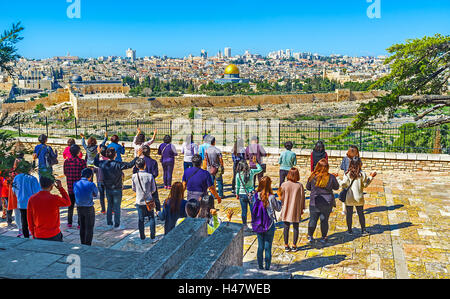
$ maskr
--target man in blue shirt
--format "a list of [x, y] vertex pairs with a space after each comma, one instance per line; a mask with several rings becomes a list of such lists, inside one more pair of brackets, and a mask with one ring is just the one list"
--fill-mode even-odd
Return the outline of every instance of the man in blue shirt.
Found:
[[119, 145], [119, 138], [117, 135], [113, 135], [111, 138], [111, 144], [108, 145], [108, 148], [114, 148], [117, 154], [115, 161], [122, 162], [122, 158], [121, 155], [124, 154], [125, 154], [125, 145], [122, 141], [122, 145]]
[[12, 187], [15, 194], [17, 198], [17, 205], [20, 212], [22, 227], [23, 228], [19, 228], [19, 232], [22, 231], [24, 238], [29, 238], [29, 232], [27, 218], [27, 211], [28, 201], [31, 196], [41, 191], [41, 187], [36, 177], [29, 174], [32, 168], [30, 163], [23, 160], [17, 165], [16, 172], [21, 174], [16, 175], [13, 181]]
[[51, 176], [53, 173], [52, 165], [48, 165], [47, 162], [48, 162], [46, 158], [47, 154], [47, 152], [50, 157], [57, 157], [57, 153], [53, 151], [53, 150], [50, 146], [46, 145], [48, 138], [46, 135], [43, 134], [38, 137], [38, 141], [41, 143], [35, 147], [33, 154], [33, 160], [38, 160], [38, 169], [39, 177], [44, 176]]
[[203, 139], [203, 143], [199, 148], [199, 153], [203, 161], [204, 158], [205, 160], [205, 153], [206, 149], [210, 146], [211, 137], [208, 133], [207, 135], [204, 135]]
[[211, 176], [209, 172], [200, 168], [201, 167], [202, 159], [200, 155], [197, 154], [193, 156], [192, 161], [194, 167], [186, 169], [182, 179], [183, 185], [187, 193], [187, 198], [188, 200], [193, 198], [197, 199], [209, 196], [208, 195], [208, 189], [213, 196], [217, 199], [219, 204], [221, 203], [221, 199], [218, 194], [215, 187]]
[[98, 190], [96, 186], [92, 181], [93, 175], [93, 171], [89, 168], [84, 168], [81, 174], [82, 179], [73, 184], [73, 189], [75, 197], [80, 225], [80, 238], [81, 244], [88, 245], [90, 246], [92, 243], [94, 226], [95, 224], [95, 211], [93, 198], [98, 196]]

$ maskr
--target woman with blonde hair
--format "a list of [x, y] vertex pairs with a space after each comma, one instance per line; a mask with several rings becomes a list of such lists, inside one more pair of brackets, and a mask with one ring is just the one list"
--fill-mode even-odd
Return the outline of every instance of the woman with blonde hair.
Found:
[[[272, 181], [267, 175], [261, 179], [257, 191], [253, 199], [252, 220], [253, 230], [256, 232], [258, 241], [257, 258], [259, 269], [263, 269], [269, 270], [270, 268], [272, 255], [271, 250], [274, 237], [276, 220], [275, 211], [281, 211], [281, 202], [276, 199], [271, 187]], [[265, 267], [264, 269], [263, 257], [265, 253]]]
[[333, 190], [339, 190], [339, 184], [335, 175], [329, 173], [329, 165], [327, 159], [322, 159], [317, 164], [314, 170], [309, 178], [306, 186], [307, 190], [311, 191], [310, 198], [310, 204], [309, 208], [310, 212], [310, 218], [308, 226], [308, 240], [313, 243], [314, 239], [313, 237], [318, 221], [320, 218], [320, 224], [322, 237], [319, 241], [326, 244], [329, 225], [328, 224], [329, 217], [333, 209], [336, 205]]
[[[296, 246], [299, 234], [299, 225], [303, 211], [305, 208], [305, 191], [303, 185], [299, 183], [300, 175], [297, 168], [291, 168], [287, 175], [287, 181], [282, 184], [278, 191], [279, 196], [282, 202], [281, 219], [284, 223], [284, 234], [285, 250], [286, 252], [297, 251], [297, 246]], [[289, 234], [291, 223], [294, 229], [293, 246], [289, 248]]]

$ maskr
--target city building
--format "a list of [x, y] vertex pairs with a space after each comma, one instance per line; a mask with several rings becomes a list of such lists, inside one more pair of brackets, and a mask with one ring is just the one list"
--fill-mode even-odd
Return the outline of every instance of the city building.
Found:
[[224, 50], [224, 57], [227, 58], [231, 58], [231, 49], [230, 47], [226, 47]]
[[130, 47], [126, 52], [126, 57], [132, 61], [134, 62], [136, 59], [136, 50], [131, 49]]
[[221, 84], [232, 83], [249, 83], [249, 79], [246, 79], [240, 78], [240, 73], [239, 69], [236, 65], [232, 64], [231, 64], [226, 67], [224, 74], [224, 77], [215, 80], [215, 83]]

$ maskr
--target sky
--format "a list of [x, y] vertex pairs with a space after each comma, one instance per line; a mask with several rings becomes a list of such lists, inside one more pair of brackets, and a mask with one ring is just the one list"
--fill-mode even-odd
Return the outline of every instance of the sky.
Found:
[[[402, 43], [411, 38], [420, 38], [438, 33], [450, 35], [450, 0], [442, 0], [264, 0], [197, 0], [193, 1], [165, 0], [20, 0], [0, 0], [0, 31], [10, 28], [12, 24], [20, 21], [25, 28], [21, 35], [25, 38], [17, 45], [19, 54], [24, 57], [39, 59], [70, 54], [82, 57], [124, 56], [127, 48], [136, 49], [138, 57], [153, 56], [185, 57], [190, 54], [198, 57], [202, 48], [207, 50], [210, 57], [216, 55], [219, 50], [223, 52], [225, 47], [232, 47], [232, 55], [243, 54], [245, 50], [265, 56], [270, 52], [281, 49], [291, 49], [295, 52], [311, 52], [323, 55], [336, 54], [359, 56], [370, 56], [387, 55], [386, 49], [393, 44]], [[380, 18], [369, 18], [367, 11], [374, 1], [380, 1]], [[67, 9], [79, 1], [80, 18], [68, 18]]]

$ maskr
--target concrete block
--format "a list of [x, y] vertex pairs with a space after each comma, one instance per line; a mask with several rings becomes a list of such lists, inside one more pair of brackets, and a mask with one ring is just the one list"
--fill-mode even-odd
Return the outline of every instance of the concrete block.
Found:
[[385, 157], [385, 153], [383, 152], [373, 152], [373, 158], [378, 159], [384, 159]]
[[10, 248], [12, 249], [0, 250], [0, 278], [37, 278], [36, 273], [56, 262], [57, 260], [61, 258], [61, 255], [55, 254], [20, 250], [16, 248]]
[[360, 154], [361, 158], [364, 158], [369, 159], [373, 158], [373, 153], [371, 152], [361, 152]]
[[195, 251], [203, 239], [207, 238], [207, 225], [205, 219], [192, 219], [190, 218], [183, 221], [180, 225], [176, 227], [167, 235], [153, 247], [138, 259], [122, 273], [121, 278], [148, 279], [158, 278], [159, 279], [163, 278], [170, 272], [177, 267], [189, 256]]
[[431, 161], [440, 161], [441, 157], [441, 155], [437, 154], [428, 154], [428, 159], [426, 160]]
[[399, 160], [406, 160], [408, 159], [408, 155], [403, 153], [396, 153], [396, 159]]
[[174, 275], [173, 279], [217, 279], [225, 269], [230, 266], [242, 266], [243, 258], [243, 245], [244, 237], [242, 224], [232, 223], [222, 223], [220, 227], [209, 237], [203, 241], [191, 256], [184, 263]]
[[18, 249], [28, 251], [48, 253], [64, 255], [79, 254], [89, 247], [89, 246], [73, 244], [61, 242], [56, 242], [40, 240], [31, 240], [31, 239], [15, 247]]
[[417, 158], [417, 154], [412, 153], [408, 153], [407, 155], [407, 159], [410, 160], [416, 160]]
[[0, 236], [0, 250], [6, 249], [10, 248], [15, 247], [25, 242], [30, 241], [27, 239], [14, 237]]

